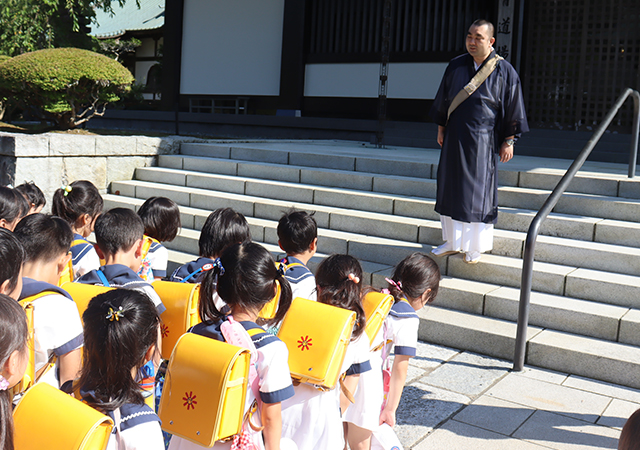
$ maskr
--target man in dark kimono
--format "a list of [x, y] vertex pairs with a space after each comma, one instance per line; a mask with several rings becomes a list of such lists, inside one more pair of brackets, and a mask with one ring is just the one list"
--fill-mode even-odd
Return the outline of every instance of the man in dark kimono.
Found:
[[471, 25], [466, 40], [467, 53], [453, 59], [447, 67], [430, 113], [438, 127], [437, 141], [442, 146], [437, 177], [437, 197], [435, 209], [441, 217], [444, 244], [432, 250], [435, 255], [440, 256], [461, 252], [465, 252], [464, 261], [470, 263], [478, 263], [481, 253], [493, 249], [493, 225], [498, 218], [497, 189], [497, 162], [508, 162], [513, 156], [513, 147], [517, 138], [528, 129], [519, 77], [513, 67], [505, 60], [500, 60], [497, 66], [480, 86], [447, 117], [450, 104], [459, 91], [465, 87], [476, 73], [495, 56], [493, 31], [494, 27], [489, 21], [477, 20]]

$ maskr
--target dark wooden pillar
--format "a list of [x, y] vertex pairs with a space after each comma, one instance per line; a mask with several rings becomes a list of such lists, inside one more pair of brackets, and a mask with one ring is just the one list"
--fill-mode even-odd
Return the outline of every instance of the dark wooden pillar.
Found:
[[307, 0], [285, 0], [281, 67], [280, 90], [278, 109], [292, 111], [301, 110], [303, 100], [305, 68], [305, 33]]
[[183, 23], [184, 0], [165, 0], [165, 15], [164, 34], [163, 57], [162, 90], [162, 97], [161, 101], [162, 109], [167, 111], [176, 110], [179, 106], [180, 88], [181, 58]]

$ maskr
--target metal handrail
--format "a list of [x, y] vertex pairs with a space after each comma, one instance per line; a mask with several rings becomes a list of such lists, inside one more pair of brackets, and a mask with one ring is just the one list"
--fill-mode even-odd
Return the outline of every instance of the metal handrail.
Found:
[[526, 338], [529, 319], [529, 309], [533, 272], [534, 248], [541, 224], [556, 205], [560, 198], [566, 190], [576, 174], [582, 166], [601, 137], [627, 98], [632, 95], [634, 102], [634, 114], [631, 147], [629, 162], [628, 177], [632, 179], [635, 175], [638, 147], [638, 140], [640, 132], [640, 93], [628, 87], [620, 96], [607, 115], [595, 131], [590, 139], [576, 159], [556, 186], [533, 220], [529, 228], [525, 244], [522, 273], [519, 308], [513, 370], [522, 372], [524, 365], [526, 346]]

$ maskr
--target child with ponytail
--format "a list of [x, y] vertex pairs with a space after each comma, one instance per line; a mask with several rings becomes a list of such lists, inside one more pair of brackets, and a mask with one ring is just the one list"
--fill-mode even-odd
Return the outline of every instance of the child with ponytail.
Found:
[[66, 186], [59, 188], [54, 192], [52, 204], [52, 214], [61, 217], [71, 226], [74, 235], [71, 247], [73, 275], [70, 279], [75, 280], [86, 273], [100, 267], [100, 259], [92, 244], [85, 239], [94, 231], [94, 225], [97, 218], [101, 213], [103, 208], [103, 200], [97, 188], [90, 181], [78, 180]]
[[[347, 255], [332, 255], [321, 262], [316, 271], [317, 301], [323, 303], [350, 310], [357, 314], [351, 341], [348, 345], [341, 371], [346, 377], [343, 384], [349, 392], [354, 393], [361, 374], [370, 370], [369, 355], [369, 341], [365, 331], [366, 320], [361, 300], [361, 291], [363, 272], [359, 260]], [[309, 384], [304, 383], [295, 387], [295, 396], [283, 403], [283, 435], [294, 441], [300, 449], [310, 450], [340, 449], [345, 448], [342, 416], [348, 410], [350, 402], [338, 386], [328, 391], [319, 390]]]
[[[288, 351], [286, 345], [275, 336], [267, 333], [256, 323], [259, 311], [280, 291], [279, 307], [273, 323], [281, 322], [291, 303], [291, 289], [289, 283], [277, 269], [269, 252], [257, 243], [232, 244], [213, 264], [213, 268], [205, 272], [201, 286], [199, 312], [203, 322], [193, 327], [191, 332], [222, 341], [227, 341], [229, 326], [241, 327], [253, 343], [257, 352], [256, 367], [259, 390], [247, 389], [246, 412], [256, 400], [259, 406], [251, 421], [254, 425], [265, 427], [262, 433], [254, 431], [245, 421], [242, 433], [227, 443], [217, 442], [213, 449], [246, 448], [277, 450], [281, 449], [281, 402], [294, 395], [288, 363]], [[199, 449], [203, 447], [174, 435], [170, 441], [169, 450]], [[230, 315], [225, 316], [216, 308], [213, 295], [216, 291], [231, 311]], [[254, 447], [239, 447], [239, 441], [249, 441]], [[203, 355], [203, 357], [215, 357], [215, 355]]]
[[[441, 276], [437, 263], [426, 254], [415, 252], [403, 259], [395, 268], [391, 278], [387, 278], [388, 288], [381, 291], [392, 294], [395, 301], [382, 329], [384, 347], [382, 349], [382, 365], [384, 377], [384, 398], [379, 419], [380, 426], [373, 434], [371, 449], [385, 449], [401, 445], [392, 429], [396, 422], [396, 411], [399, 405], [407, 374], [409, 359], [416, 355], [418, 336], [419, 318], [416, 312], [436, 298]], [[392, 367], [388, 357], [393, 350], [394, 356]]]
[[26, 370], [29, 358], [27, 342], [28, 334], [27, 320], [24, 311], [18, 302], [4, 294], [0, 294], [0, 450], [14, 450], [11, 388], [21, 380]]
[[164, 443], [159, 419], [152, 409], [146, 405], [137, 379], [141, 369], [147, 362], [153, 359], [157, 349], [160, 320], [155, 304], [144, 294], [138, 291], [126, 289], [115, 289], [94, 297], [83, 314], [84, 334], [83, 368], [79, 379], [67, 382], [61, 389], [82, 400], [90, 406], [114, 419], [115, 431], [111, 436], [107, 450], [143, 449], [164, 450]]

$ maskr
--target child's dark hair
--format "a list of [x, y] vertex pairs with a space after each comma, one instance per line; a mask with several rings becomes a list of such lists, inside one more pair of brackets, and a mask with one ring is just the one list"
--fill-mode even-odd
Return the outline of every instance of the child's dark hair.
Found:
[[0, 262], [0, 285], [6, 281], [10, 280], [7, 287], [9, 292], [13, 291], [16, 287], [20, 276], [20, 270], [25, 258], [25, 253], [21, 243], [12, 232], [4, 228], [0, 228]]
[[366, 325], [366, 318], [361, 299], [361, 281], [363, 277], [362, 268], [358, 260], [351, 256], [342, 254], [326, 257], [318, 266], [315, 277], [318, 288], [317, 298], [319, 302], [350, 310], [356, 312], [356, 321], [352, 337], [353, 341], [362, 334]]
[[637, 409], [629, 418], [624, 425], [619, 438], [618, 446], [618, 450], [636, 450], [640, 448], [640, 409]]
[[52, 213], [66, 220], [70, 225], [74, 226], [80, 217], [87, 213], [92, 219], [102, 212], [103, 206], [103, 200], [98, 190], [94, 184], [89, 181], [83, 180], [78, 180], [63, 188], [58, 188], [54, 193], [52, 203]]
[[97, 245], [103, 253], [113, 255], [121, 251], [129, 251], [138, 240], [142, 239], [144, 232], [144, 226], [142, 220], [133, 210], [125, 208], [113, 208], [97, 218], [94, 229]]
[[270, 253], [263, 247], [256, 243], [249, 242], [240, 244], [235, 244], [225, 250], [220, 258], [219, 263], [206, 273], [201, 284], [199, 311], [201, 319], [205, 321], [214, 321], [225, 317], [214, 305], [213, 296], [216, 291], [229, 307], [237, 305], [245, 310], [259, 310], [273, 299], [277, 284], [281, 286], [281, 291], [278, 309], [275, 318], [268, 323], [274, 324], [282, 321], [291, 304], [292, 298], [291, 287], [282, 272], [278, 270]]
[[219, 257], [228, 246], [235, 244], [249, 242], [251, 239], [250, 229], [245, 217], [231, 208], [219, 208], [210, 214], [202, 228], [199, 240], [199, 254], [203, 257]]
[[[25, 312], [18, 302], [4, 294], [0, 294], [0, 367], [3, 367], [9, 358], [15, 351], [24, 349], [27, 344], [28, 330]], [[12, 401], [11, 389], [0, 391], [0, 450], [13, 450], [14, 446], [13, 438]]]
[[22, 194], [29, 204], [30, 208], [32, 207], [37, 208], [46, 206], [46, 199], [43, 193], [39, 187], [32, 182], [34, 181], [30, 181], [22, 184], [16, 187], [15, 189]]
[[132, 369], [139, 370], [145, 363], [145, 356], [152, 345], [157, 345], [158, 331], [160, 320], [156, 307], [147, 295], [138, 291], [129, 289], [115, 289], [98, 295], [90, 301], [83, 315], [84, 332], [83, 367], [79, 382], [81, 388], [95, 391], [94, 397], [85, 399], [89, 405], [105, 413], [116, 409], [126, 403], [144, 404], [139, 385], [132, 377]]
[[144, 234], [161, 242], [171, 241], [174, 240], [181, 226], [181, 218], [178, 205], [171, 199], [164, 197], [149, 197], [141, 206], [138, 213], [144, 225]]
[[10, 223], [25, 216], [29, 211], [30, 207], [25, 198], [21, 193], [14, 189], [7, 187], [0, 187], [0, 219], [4, 219], [6, 222]]
[[441, 275], [439, 267], [433, 259], [424, 253], [415, 252], [405, 258], [395, 267], [392, 279], [394, 283], [389, 283], [389, 292], [393, 295], [396, 302], [406, 298], [420, 298], [427, 289], [431, 289], [427, 302], [432, 302], [437, 296]]
[[284, 214], [279, 220], [277, 230], [280, 245], [287, 254], [293, 255], [302, 253], [308, 250], [312, 243], [317, 237], [317, 224], [312, 214], [302, 211], [297, 211], [293, 210]]
[[25, 255], [24, 262], [37, 261], [43, 261], [48, 262], [53, 260], [68, 252], [73, 239], [73, 233], [69, 224], [59, 217], [37, 213], [25, 217], [19, 222], [13, 233], [23, 246]]

